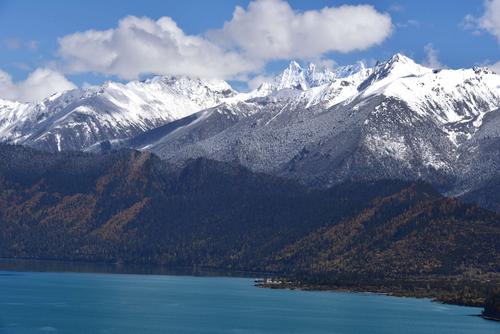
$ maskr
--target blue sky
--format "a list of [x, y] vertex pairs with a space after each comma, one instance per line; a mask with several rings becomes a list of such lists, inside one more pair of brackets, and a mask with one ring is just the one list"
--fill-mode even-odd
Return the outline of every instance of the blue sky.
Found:
[[[108, 79], [127, 80], [135, 76], [118, 69], [108, 69], [101, 66], [88, 65], [88, 59], [75, 64], [74, 53], [61, 57], [61, 47], [58, 41], [61, 37], [89, 30], [103, 31], [117, 27], [119, 21], [127, 16], [148, 17], [153, 21], [166, 16], [171, 18], [186, 35], [205, 36], [208, 31], [221, 29], [224, 23], [231, 20], [236, 6], [247, 9], [249, 1], [226, 0], [222, 1], [155, 1], [151, 0], [133, 1], [102, 0], [72, 1], [0, 0], [0, 69], [10, 75], [13, 83], [24, 80], [32, 72], [38, 68], [50, 68], [62, 73], [67, 79], [79, 86], [85, 83], [96, 84]], [[318, 59], [331, 60], [340, 65], [351, 63], [363, 59], [367, 61], [382, 60], [397, 52], [402, 52], [420, 62], [425, 62], [429, 52], [433, 50], [440, 63], [451, 68], [469, 67], [479, 64], [491, 64], [500, 60], [500, 45], [497, 38], [486, 30], [474, 26], [466, 28], [466, 16], [478, 19], [484, 15], [485, 2], [480, 0], [367, 0], [363, 1], [289, 0], [289, 6], [297, 13], [344, 5], [370, 4], [381, 15], [389, 15], [393, 31], [380, 41], [361, 49], [344, 52], [328, 50], [317, 54]], [[256, 75], [266, 75], [278, 71], [289, 61], [282, 56], [274, 57], [263, 57], [259, 56], [259, 65], [253, 64], [243, 68], [254, 65], [250, 71], [235, 69], [231, 72], [224, 72], [225, 79], [245, 81]], [[301, 52], [290, 52], [293, 58], [311, 58], [311, 56], [301, 57]], [[128, 64], [133, 67], [135, 63], [131, 60]], [[139, 78], [150, 74], [140, 73]], [[160, 74], [168, 74], [169, 68]], [[238, 72], [246, 73], [242, 78]]]

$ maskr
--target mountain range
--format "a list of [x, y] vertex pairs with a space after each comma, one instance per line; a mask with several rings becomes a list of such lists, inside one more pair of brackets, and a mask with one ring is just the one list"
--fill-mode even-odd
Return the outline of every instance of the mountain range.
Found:
[[217, 80], [204, 80], [187, 78], [156, 77], [142, 82], [130, 82], [126, 84], [107, 81], [104, 85], [81, 90], [74, 90], [55, 94], [39, 103], [21, 103], [9, 101], [0, 101], [1, 118], [0, 123], [0, 135], [4, 141], [27, 145], [50, 151], [73, 150], [83, 150], [101, 141], [130, 137], [177, 119], [182, 118], [196, 112], [219, 104], [227, 98], [233, 97], [236, 93], [226, 82]]
[[280, 74], [250, 92], [239, 93], [224, 81], [195, 79], [184, 77], [157, 77], [141, 82], [134, 81], [125, 84], [108, 82], [101, 86], [55, 94], [39, 103], [29, 104], [7, 101], [0, 101], [0, 136], [4, 142], [25, 145], [47, 151], [98, 151], [121, 148], [130, 148], [151, 152], [170, 163], [179, 165], [190, 159], [201, 157], [214, 160], [240, 164], [254, 171], [294, 179], [308, 186], [329, 187], [347, 181], [368, 181], [384, 179], [423, 180], [432, 184], [444, 194], [474, 201], [495, 210], [500, 208], [500, 196], [489, 196], [500, 186], [499, 170], [500, 106], [500, 75], [485, 68], [459, 69], [433, 69], [418, 64], [404, 55], [398, 54], [372, 67], [360, 63], [331, 70], [310, 64], [304, 68], [294, 61]]
[[238, 92], [225, 81], [183, 77], [159, 77], [126, 83], [108, 82], [100, 86], [58, 93], [36, 104], [0, 100], [0, 223], [0, 257], [159, 264], [175, 267], [194, 267], [265, 272], [291, 277], [310, 286], [378, 286], [372, 290], [436, 297], [442, 300], [478, 305], [492, 287], [498, 286], [500, 266], [500, 75], [485, 68], [459, 69], [433, 69], [418, 64], [404, 55], [398, 54], [371, 67], [362, 63], [330, 69], [312, 64], [303, 67], [293, 60], [286, 69], [251, 92]]

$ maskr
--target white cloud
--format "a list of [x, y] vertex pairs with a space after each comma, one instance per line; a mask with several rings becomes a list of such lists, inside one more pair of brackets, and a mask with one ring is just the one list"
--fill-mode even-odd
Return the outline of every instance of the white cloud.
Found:
[[470, 14], [466, 15], [462, 23], [463, 28], [467, 30], [471, 30], [475, 34], [479, 34], [483, 31], [486, 31], [495, 36], [498, 42], [500, 43], [500, 0], [484, 0], [484, 12], [481, 17], [477, 17]]
[[46, 68], [38, 68], [30, 74], [24, 81], [14, 82], [9, 74], [1, 70], [0, 71], [0, 98], [26, 102], [38, 101], [54, 93], [76, 88], [76, 86], [65, 78], [62, 74], [53, 70]]
[[500, 61], [497, 62], [493, 64], [489, 65], [486, 66], [488, 67], [495, 72], [495, 73], [500, 74]]
[[192, 76], [229, 78], [239, 73], [253, 71], [261, 67], [261, 63], [249, 61], [236, 52], [226, 50], [200, 36], [186, 35], [170, 17], [163, 17], [155, 21], [148, 18], [141, 18], [130, 16], [120, 20], [117, 28], [103, 31], [90, 30], [65, 36], [59, 39], [59, 53], [66, 63], [66, 70], [70, 72], [97, 72], [109, 75], [116, 75], [125, 79], [133, 79], [143, 74], [151, 74], [188, 75]]
[[145, 17], [141, 18], [130, 16], [121, 20], [116, 28], [101, 31], [91, 30], [68, 35], [59, 39], [59, 54], [63, 60], [63, 70], [70, 73], [97, 72], [109, 75], [116, 75], [124, 79], [133, 79], [145, 74], [183, 75], [235, 79], [257, 73], [268, 61], [291, 58], [304, 59], [320, 58], [329, 51], [346, 52], [365, 49], [383, 42], [391, 34], [392, 26], [390, 15], [377, 12], [371, 5], [328, 7], [323, 9], [299, 12], [292, 9], [288, 3], [282, 0], [257, 0], [249, 3], [248, 8], [236, 7], [232, 19], [225, 23], [223, 27], [200, 35], [187, 35], [170, 17], [163, 17], [155, 21]]
[[434, 69], [439, 69], [447, 67], [444, 65], [439, 61], [438, 56], [439, 53], [430, 42], [429, 44], [425, 45], [424, 50], [426, 54], [426, 57], [423, 63], [423, 65]]
[[[135, 79], [143, 75], [184, 75], [196, 77], [211, 77], [236, 80], [247, 80], [252, 77], [251, 87], [262, 78], [261, 71], [268, 62], [285, 59], [310, 60], [324, 60], [329, 52], [347, 52], [366, 49], [381, 43], [391, 34], [393, 27], [390, 14], [379, 12], [371, 5], [348, 5], [303, 11], [294, 10], [285, 0], [254, 0], [245, 8], [237, 6], [231, 19], [220, 28], [197, 35], [186, 34], [171, 17], [162, 17], [156, 20], [145, 17], [128, 16], [119, 21], [116, 27], [106, 30], [89, 30], [64, 36], [59, 39], [58, 58], [49, 63], [48, 67], [34, 70], [25, 81], [14, 82], [9, 74], [0, 70], [0, 97], [25, 101], [39, 100], [55, 92], [75, 88], [74, 84], [67, 80], [62, 73], [68, 74], [89, 72], [117, 76], [123, 79]], [[38, 49], [38, 42], [33, 40], [23, 44], [18, 40], [3, 41], [6, 47], [15, 48], [26, 47], [31, 50]], [[325, 61], [326, 66], [331, 65]]]
[[464, 18], [461, 23], [462, 28], [466, 30], [471, 30], [474, 35], [478, 35], [481, 33], [479, 29], [479, 19], [471, 14], [467, 14]]
[[259, 0], [250, 3], [247, 9], [237, 6], [231, 20], [225, 23], [222, 29], [210, 32], [209, 36], [216, 41], [232, 47], [236, 47], [251, 58], [266, 60], [298, 58], [302, 59], [317, 58], [330, 51], [345, 52], [363, 50], [383, 42], [392, 33], [392, 24], [390, 15], [377, 12], [372, 6], [367, 5], [331, 7], [326, 7], [320, 10], [312, 10], [301, 12], [292, 9], [286, 1], [280, 0]]
[[500, 0], [485, 0], [485, 11], [483, 16], [479, 20], [479, 27], [487, 31], [496, 37], [498, 42], [500, 43]]

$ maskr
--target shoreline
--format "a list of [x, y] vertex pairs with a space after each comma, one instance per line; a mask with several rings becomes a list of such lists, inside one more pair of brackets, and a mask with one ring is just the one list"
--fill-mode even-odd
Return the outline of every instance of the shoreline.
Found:
[[495, 317], [489, 316], [482, 314], [478, 316], [482, 318], [483, 318], [483, 319], [491, 321], [500, 322], [500, 317]]
[[166, 276], [170, 275], [177, 276], [229, 277], [237, 277], [254, 279], [269, 276], [269, 272], [246, 271], [240, 270], [232, 270], [221, 268], [177, 266], [177, 267], [154, 264], [127, 263], [117, 262], [100, 262], [73, 260], [41, 259], [21, 258], [12, 258], [0, 257], [0, 271], [35, 272], [74, 273], [116, 274], [145, 275], [155, 275]]
[[[425, 298], [437, 303], [475, 307], [484, 307], [484, 296], [480, 296], [476, 293], [465, 296], [456, 295], [447, 290], [429, 286], [444, 282], [463, 283], [464, 288], [468, 288], [471, 283], [480, 285], [479, 281], [470, 280], [466, 282], [453, 277], [440, 277], [416, 278], [405, 280], [396, 280], [392, 279], [373, 281], [366, 280], [362, 282], [349, 282], [349, 284], [317, 284], [301, 282], [275, 274], [262, 272], [196, 267], [172, 267], [148, 264], [108, 263], [104, 262], [72, 261], [8, 258], [0, 258], [0, 270], [5, 271], [30, 272], [86, 273], [117, 274], [158, 275], [193, 276], [220, 277], [242, 277], [254, 279], [254, 286], [261, 288], [309, 291], [330, 291], [360, 293], [369, 293], [399, 297], [418, 298]], [[479, 314], [484, 319], [495, 321], [500, 321], [496, 318]], [[403, 288], [401, 281], [405, 283]], [[498, 282], [494, 279], [493, 284]]]
[[[378, 283], [387, 283], [384, 285], [368, 284], [348, 285], [321, 285], [295, 282], [290, 280], [282, 279], [276, 279], [272, 280], [266, 279], [261, 280], [255, 280], [254, 285], [259, 288], [282, 289], [308, 291], [328, 291], [377, 294], [397, 297], [418, 298], [428, 299], [437, 303], [461, 306], [476, 307], [484, 308], [484, 297], [475, 296], [461, 297], [454, 296], [438, 289], [422, 289], [417, 285], [411, 286], [415, 289], [404, 289], [393, 286], [391, 286], [390, 281]], [[496, 319], [487, 319], [491, 321]], [[482, 314], [477, 315], [482, 317]]]

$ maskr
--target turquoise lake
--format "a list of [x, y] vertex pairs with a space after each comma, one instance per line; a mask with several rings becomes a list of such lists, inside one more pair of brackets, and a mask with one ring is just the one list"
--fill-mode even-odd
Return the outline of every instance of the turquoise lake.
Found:
[[500, 323], [484, 320], [477, 316], [482, 309], [438, 304], [425, 299], [404, 298], [362, 293], [288, 291], [256, 288], [251, 278], [113, 274], [0, 271], [0, 333], [14, 334], [19, 333], [114, 333], [118, 334], [165, 333], [325, 333], [349, 334], [354, 333], [384, 334], [397, 333], [475, 333], [500, 333]]

